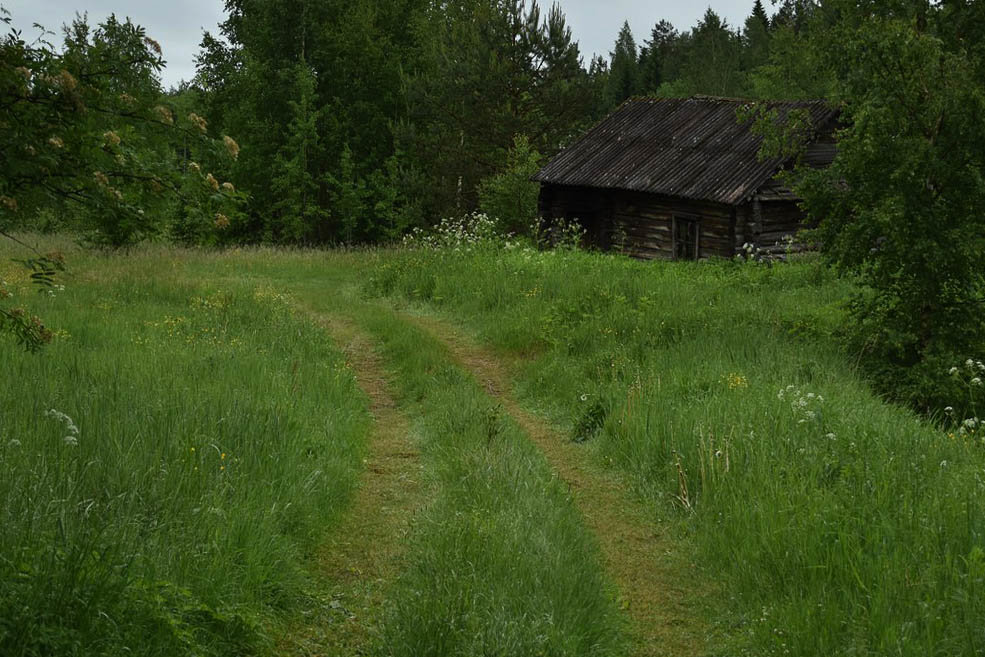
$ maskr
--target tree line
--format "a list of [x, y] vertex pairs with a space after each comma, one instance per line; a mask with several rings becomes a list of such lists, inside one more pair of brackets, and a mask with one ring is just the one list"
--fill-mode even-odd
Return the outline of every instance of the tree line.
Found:
[[[0, 89], [9, 100], [0, 107], [0, 120], [17, 128], [3, 131], [0, 226], [57, 224], [86, 231], [94, 241], [120, 246], [155, 236], [192, 244], [247, 243], [322, 244], [387, 242], [415, 227], [480, 208], [498, 215], [511, 231], [524, 231], [535, 213], [530, 191], [516, 189], [542, 162], [623, 101], [633, 95], [824, 96], [824, 80], [808, 88], [805, 77], [770, 64], [773, 57], [785, 63], [813, 2], [785, 0], [771, 19], [758, 0], [741, 29], [733, 29], [710, 8], [693, 29], [682, 32], [663, 20], [638, 49], [628, 24], [623, 26], [607, 59], [599, 55], [586, 62], [559, 6], [544, 8], [535, 0], [469, 0], [451, 3], [424, 0], [229, 0], [219, 34], [204, 33], [193, 78], [166, 92], [160, 84], [161, 52], [143, 28], [113, 16], [93, 27], [80, 17], [64, 28], [61, 46], [10, 31], [1, 44]], [[56, 182], [47, 172], [56, 169], [66, 179]], [[224, 147], [231, 141], [237, 145], [235, 158]]]

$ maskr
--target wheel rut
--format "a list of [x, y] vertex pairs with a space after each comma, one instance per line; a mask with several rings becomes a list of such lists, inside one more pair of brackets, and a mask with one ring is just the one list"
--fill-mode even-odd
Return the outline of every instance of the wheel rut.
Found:
[[313, 318], [328, 330], [345, 355], [359, 386], [368, 397], [373, 421], [362, 479], [352, 502], [340, 524], [333, 529], [319, 556], [320, 571], [331, 584], [323, 606], [327, 607], [327, 617], [314, 619], [291, 637], [292, 653], [307, 655], [365, 655], [370, 653], [382, 615], [387, 589], [401, 571], [405, 544], [415, 512], [423, 505], [426, 494], [419, 451], [411, 438], [411, 423], [400, 410], [390, 390], [382, 359], [376, 352], [370, 339], [351, 322], [339, 317], [312, 313]]
[[606, 570], [619, 589], [621, 605], [631, 620], [635, 642], [634, 655], [683, 657], [703, 654], [707, 634], [695, 612], [695, 600], [701, 597], [704, 588], [690, 559], [647, 514], [643, 504], [629, 493], [624, 481], [615, 473], [602, 470], [591, 462], [591, 455], [583, 448], [560, 434], [541, 418], [523, 408], [512, 394], [510, 376], [502, 362], [489, 350], [477, 345], [458, 329], [432, 316], [401, 315], [444, 343], [458, 363], [469, 370], [492, 397], [496, 398], [540, 449], [559, 477], [568, 484], [584, 521], [597, 537]]

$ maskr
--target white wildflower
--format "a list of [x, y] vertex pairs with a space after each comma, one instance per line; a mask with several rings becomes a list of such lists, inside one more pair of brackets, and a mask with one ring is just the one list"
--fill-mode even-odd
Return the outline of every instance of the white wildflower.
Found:
[[54, 409], [49, 409], [44, 412], [45, 417], [51, 418], [64, 424], [68, 435], [63, 439], [66, 444], [74, 445], [77, 444], [77, 439], [80, 432], [73, 420], [66, 414]]

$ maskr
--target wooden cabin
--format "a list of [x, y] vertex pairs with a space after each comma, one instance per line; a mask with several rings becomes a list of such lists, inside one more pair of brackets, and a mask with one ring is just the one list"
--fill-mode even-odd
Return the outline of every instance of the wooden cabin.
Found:
[[[762, 138], [752, 133], [752, 122], [739, 122], [736, 111], [754, 102], [702, 96], [685, 99], [630, 99], [549, 162], [531, 179], [540, 183], [539, 211], [545, 220], [560, 218], [581, 222], [590, 246], [642, 258], [685, 259], [734, 256], [746, 243], [767, 252], [781, 250], [785, 239], [803, 227], [805, 215], [798, 205], [798, 198], [777, 179], [777, 174], [793, 163], [788, 158], [758, 159]], [[838, 111], [822, 101], [764, 103], [783, 122], [792, 110], [806, 110], [811, 122], [805, 159], [811, 166], [826, 166], [835, 156], [834, 129]]]

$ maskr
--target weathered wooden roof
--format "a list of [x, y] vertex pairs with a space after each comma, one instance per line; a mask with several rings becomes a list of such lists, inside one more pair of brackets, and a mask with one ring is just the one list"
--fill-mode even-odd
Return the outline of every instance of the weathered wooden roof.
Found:
[[[752, 133], [750, 122], [739, 124], [735, 111], [753, 101], [698, 96], [687, 99], [640, 98], [627, 101], [577, 141], [563, 150], [532, 178], [535, 182], [640, 191], [736, 205], [748, 199], [786, 163], [782, 158], [759, 162], [757, 155], [763, 139]], [[783, 121], [792, 109], [807, 109], [814, 125], [820, 129], [830, 124], [838, 112], [823, 101], [765, 102]]]

